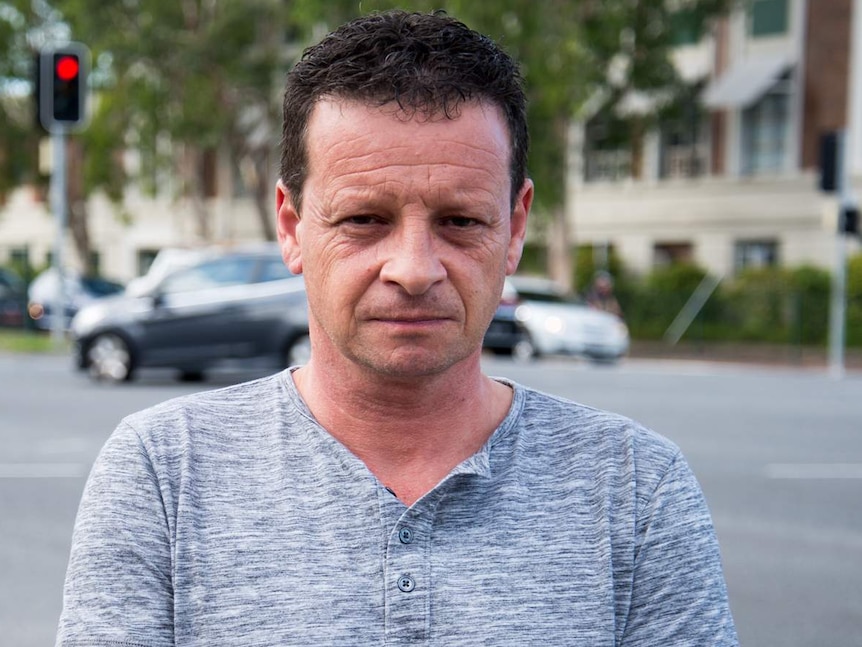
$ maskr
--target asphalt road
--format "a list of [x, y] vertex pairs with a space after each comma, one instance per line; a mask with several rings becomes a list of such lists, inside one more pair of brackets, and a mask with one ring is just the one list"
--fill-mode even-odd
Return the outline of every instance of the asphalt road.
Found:
[[[701, 482], [715, 519], [733, 610], [743, 647], [862, 646], [862, 374], [852, 373], [839, 383], [823, 372], [743, 367], [692, 362], [628, 361], [616, 367], [593, 366], [575, 361], [547, 360], [526, 366], [488, 359], [488, 373], [508, 376], [528, 385], [635, 418], [679, 443]], [[166, 373], [147, 374], [134, 384], [112, 387], [90, 384], [83, 376], [74, 374], [66, 357], [0, 355], [0, 644], [18, 647], [51, 646], [62, 599], [62, 585], [75, 513], [87, 470], [101, 445], [122, 415], [176, 395], [221, 385], [254, 375], [223, 374], [199, 385], [178, 384]]]

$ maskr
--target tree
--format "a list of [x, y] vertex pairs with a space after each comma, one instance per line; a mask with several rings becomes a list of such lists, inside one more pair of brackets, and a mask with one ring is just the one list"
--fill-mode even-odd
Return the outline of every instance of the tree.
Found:
[[[537, 186], [532, 233], [544, 235], [549, 249], [549, 273], [568, 287], [572, 277], [571, 242], [565, 212], [570, 126], [573, 119], [598, 98], [601, 110], [611, 111], [632, 93], [661, 94], [669, 106], [684, 88], [671, 61], [674, 18], [683, 15], [688, 29], [699, 32], [710, 18], [728, 11], [734, 0], [499, 0], [491, 3], [466, 0], [409, 2], [409, 9], [424, 11], [440, 8], [496, 40], [521, 62], [528, 99], [528, 117], [531, 134], [529, 171]], [[307, 30], [324, 23], [330, 27], [359, 14], [405, 6], [403, 2], [385, 0], [341, 1], [294, 0], [297, 22]], [[628, 137], [635, 149], [660, 106], [656, 103], [649, 113], [628, 115]]]
[[141, 0], [108, 4], [89, 0], [57, 0], [56, 4], [78, 40], [88, 43], [94, 58], [93, 82], [98, 96], [96, 112], [84, 136], [88, 158], [86, 183], [87, 189], [114, 187], [123, 179], [113, 172], [120, 151], [132, 147], [141, 155], [140, 181], [152, 190], [163, 189], [163, 178], [171, 174], [180, 180], [175, 193], [190, 200], [196, 216], [198, 238], [208, 241], [212, 236], [205, 171], [215, 156], [223, 153], [251, 192], [258, 210], [263, 238], [274, 239], [270, 200], [274, 149], [278, 139], [277, 73], [284, 69], [284, 34], [289, 31], [289, 14], [279, 0], [248, 0], [241, 3], [228, 0]]
[[[103, 4], [94, 0], [54, 0], [59, 17], [46, 2], [13, 1], [20, 14], [28, 16], [28, 28], [68, 24], [75, 39], [89, 44], [95, 61], [93, 78], [99, 97], [92, 124], [80, 138], [84, 153], [83, 197], [100, 187], [116, 197], [124, 182], [117, 159], [120, 151], [131, 146], [141, 153], [140, 178], [155, 188], [160, 184], [160, 169], [170, 168], [182, 180], [178, 193], [190, 199], [196, 210], [199, 238], [211, 236], [202, 169], [215, 151], [222, 150], [244, 177], [258, 207], [263, 236], [273, 238], [270, 198], [274, 149], [278, 139], [280, 75], [300, 49], [286, 47], [288, 34], [299, 46], [315, 40], [323, 31], [359, 14], [406, 5], [396, 0], [292, 0], [287, 3], [280, 0], [128, 0]], [[538, 188], [532, 235], [543, 235], [549, 243], [550, 274], [568, 284], [571, 278], [570, 242], [565, 209], [570, 123], [590, 105], [609, 112], [634, 91], [661, 96], [671, 102], [681, 86], [669, 58], [673, 43], [672, 18], [684, 14], [690, 29], [700, 29], [708, 18], [727, 10], [733, 0], [504, 0], [488, 3], [463, 0], [416, 0], [407, 6], [421, 12], [441, 8], [496, 39], [523, 64], [532, 141], [529, 170]], [[634, 150], [658, 108], [625, 118]], [[4, 37], [0, 10], [0, 48]]]
[[0, 2], [0, 206], [4, 203], [7, 193], [25, 182], [37, 182], [38, 135], [35, 130], [35, 117], [27, 83], [32, 65], [32, 52], [27, 39], [27, 3], [20, 0], [12, 2]]

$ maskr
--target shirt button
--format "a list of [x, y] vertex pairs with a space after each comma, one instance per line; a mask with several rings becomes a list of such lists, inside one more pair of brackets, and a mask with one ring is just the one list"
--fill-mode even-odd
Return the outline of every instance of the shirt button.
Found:
[[404, 544], [408, 544], [412, 542], [414, 538], [414, 532], [409, 528], [404, 528], [400, 529], [399, 534], [399, 540]]
[[397, 585], [399, 589], [403, 592], [407, 593], [412, 592], [415, 588], [415, 580], [411, 577], [407, 575], [403, 575], [398, 578]]

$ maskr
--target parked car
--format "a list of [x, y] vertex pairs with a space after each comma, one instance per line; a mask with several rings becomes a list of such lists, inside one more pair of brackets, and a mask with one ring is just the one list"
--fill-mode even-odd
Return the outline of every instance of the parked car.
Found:
[[516, 314], [518, 303], [510, 291], [501, 301], [485, 334], [483, 342], [483, 348], [497, 355], [507, 355], [516, 360], [522, 361], [531, 359], [535, 356], [536, 352], [528, 332], [522, 322], [518, 319]]
[[599, 361], [615, 361], [627, 354], [630, 342], [628, 329], [623, 320], [612, 314], [589, 307], [575, 297], [569, 295], [556, 283], [547, 279], [522, 276], [507, 277], [503, 291], [502, 304], [514, 304], [514, 317], [526, 330], [528, 341], [519, 353], [523, 356], [531, 346], [533, 355], [566, 354], [580, 356]]
[[149, 267], [144, 275], [133, 279], [127, 283], [125, 290], [127, 294], [137, 296], [149, 292], [170, 273], [182, 268], [194, 265], [199, 262], [219, 255], [220, 249], [215, 246], [205, 246], [201, 247], [169, 247], [159, 250]]
[[27, 309], [27, 291], [25, 281], [11, 270], [0, 268], [0, 327], [16, 327], [21, 328], [28, 324]]
[[73, 320], [71, 330], [77, 365], [97, 379], [116, 382], [130, 380], [141, 367], [168, 367], [177, 369], [184, 380], [202, 380], [205, 371], [225, 363], [239, 363], [244, 367], [282, 367], [307, 361], [310, 353], [306, 296], [303, 277], [291, 274], [284, 265], [278, 245], [266, 245], [234, 248], [172, 272], [145, 292], [124, 294], [95, 302], [81, 309]]
[[64, 316], [63, 329], [68, 330], [71, 320], [81, 307], [98, 299], [121, 293], [125, 286], [119, 282], [106, 279], [101, 277], [81, 275], [70, 271], [64, 273], [62, 285], [56, 268], [49, 268], [38, 275], [29, 286], [28, 295], [28, 313], [37, 329], [46, 330], [53, 329], [55, 312], [60, 309], [61, 291], [61, 284], [63, 291], [62, 295]]

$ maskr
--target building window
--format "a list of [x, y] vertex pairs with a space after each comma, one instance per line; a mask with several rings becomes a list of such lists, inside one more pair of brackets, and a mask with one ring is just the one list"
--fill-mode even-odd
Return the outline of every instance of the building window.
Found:
[[30, 259], [29, 248], [25, 246], [26, 247], [16, 247], [11, 249], [9, 253], [9, 263], [15, 267], [26, 268], [30, 268]]
[[737, 272], [746, 269], [759, 269], [778, 265], [778, 243], [774, 240], [745, 240], [743, 241], [737, 241], [735, 245], [735, 253], [734, 266]]
[[608, 115], [604, 110], [599, 116], [587, 123], [585, 130], [584, 178], [587, 182], [601, 181], [617, 181], [630, 178], [632, 173], [632, 156], [627, 137], [627, 126], [620, 120]]
[[670, 119], [663, 120], [659, 125], [660, 145], [660, 164], [659, 177], [664, 178], [693, 178], [705, 174], [707, 169], [708, 151], [703, 125], [703, 119], [695, 101], [684, 101]]
[[785, 166], [786, 144], [789, 122], [789, 103], [788, 80], [786, 79], [779, 83], [758, 102], [742, 112], [742, 157], [741, 170], [744, 175], [781, 171]]
[[788, 32], [788, 0], [751, 0], [749, 21], [750, 27], [750, 32], [753, 37], [782, 35]]
[[692, 244], [687, 242], [663, 242], [654, 244], [654, 265], [657, 267], [665, 267], [678, 264], [687, 264], [693, 262], [694, 257]]
[[690, 9], [681, 9], [671, 13], [669, 22], [672, 44], [675, 46], [694, 45], [700, 42], [703, 35], [703, 25], [694, 11]]

